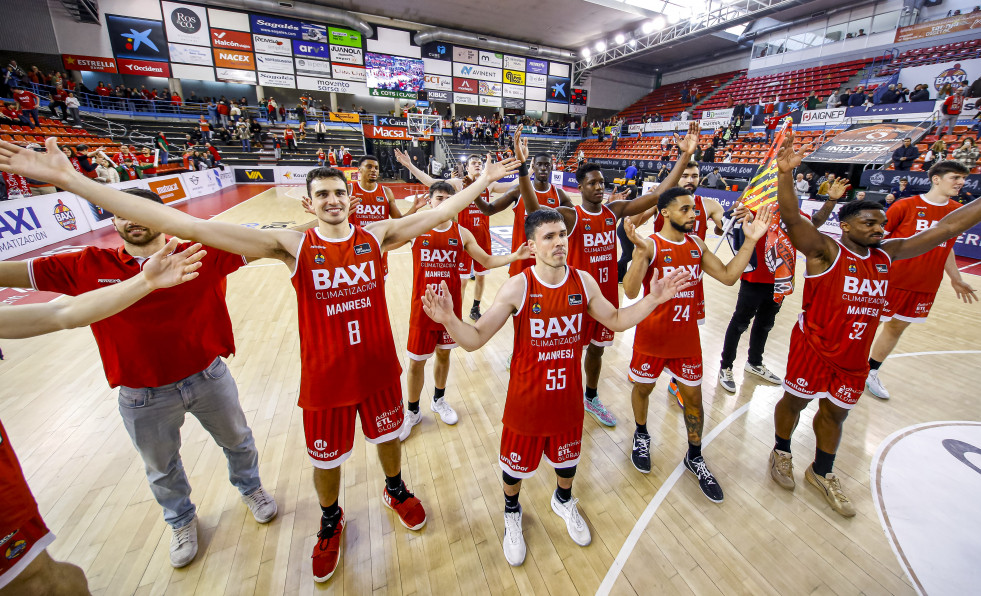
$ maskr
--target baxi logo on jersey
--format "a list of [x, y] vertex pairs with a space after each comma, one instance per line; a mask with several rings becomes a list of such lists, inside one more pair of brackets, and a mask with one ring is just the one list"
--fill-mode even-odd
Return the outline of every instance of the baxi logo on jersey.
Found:
[[863, 295], [871, 297], [885, 297], [887, 292], [888, 280], [878, 280], [862, 279], [850, 276], [844, 276], [843, 292], [848, 294]]
[[[604, 247], [613, 245], [615, 241], [614, 238], [615, 230], [592, 234], [583, 234], [585, 248], [590, 248], [600, 246]], [[590, 228], [587, 226], [584, 228], [588, 231]]]
[[[423, 261], [449, 263], [455, 261], [455, 251], [436, 249], [420, 249], [420, 259]], [[426, 245], [427, 241], [422, 244]]]
[[[530, 319], [530, 330], [532, 338], [549, 339], [556, 337], [565, 337], [579, 333], [581, 328], [582, 314], [578, 313], [570, 316], [551, 317], [547, 319]], [[573, 296], [569, 297], [571, 304]], [[581, 304], [581, 294], [579, 298]]]
[[371, 283], [377, 278], [373, 260], [361, 263], [340, 267], [333, 269], [315, 269], [311, 270], [315, 290], [332, 289], [345, 291], [336, 293], [342, 295], [349, 293], [349, 289], [363, 283]]

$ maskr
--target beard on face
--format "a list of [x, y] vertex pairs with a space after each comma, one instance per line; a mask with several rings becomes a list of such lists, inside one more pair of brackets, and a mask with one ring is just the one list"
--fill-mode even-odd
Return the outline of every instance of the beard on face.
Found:
[[[135, 246], [145, 246], [151, 243], [162, 234], [159, 232], [155, 232], [146, 228], [142, 228], [139, 226], [129, 226], [122, 230], [117, 227], [117, 231], [124, 241]], [[137, 238], [132, 235], [129, 230], [135, 228], [145, 230], [142, 236]]]
[[678, 231], [686, 234], [691, 232], [694, 228], [694, 222], [682, 224], [678, 224], [673, 221], [669, 220], [670, 224], [674, 229]]

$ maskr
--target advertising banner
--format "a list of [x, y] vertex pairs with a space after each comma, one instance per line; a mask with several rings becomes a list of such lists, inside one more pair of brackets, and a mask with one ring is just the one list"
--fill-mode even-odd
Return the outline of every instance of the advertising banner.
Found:
[[291, 74], [269, 73], [260, 71], [257, 73], [258, 77], [258, 84], [264, 86], [295, 89], [296, 85], [295, 77]]
[[930, 117], [934, 110], [935, 104], [933, 100], [923, 102], [909, 102], [893, 104], [884, 104], [874, 105], [867, 108], [862, 106], [847, 108], [845, 116], [854, 120], [876, 120], [889, 119], [911, 121], [920, 121]]
[[[946, 84], [952, 85], [965, 83], [970, 84], [979, 77], [981, 77], [981, 59], [950, 61], [922, 66], [910, 67], [905, 67], [900, 71], [898, 82], [911, 89], [918, 84], [924, 83], [930, 86], [929, 90], [932, 97], [936, 97], [939, 90]], [[981, 28], [981, 15], [978, 19]]]
[[285, 19], [263, 15], [250, 14], [251, 31], [255, 34], [268, 35], [298, 39], [302, 39], [302, 28], [300, 22], [290, 19]]
[[453, 89], [455, 92], [473, 94], [477, 93], [479, 86], [479, 82], [473, 79], [459, 78], [453, 78]]
[[168, 44], [171, 62], [198, 65], [213, 66], [213, 60], [211, 48], [173, 43]]
[[449, 44], [437, 41], [427, 43], [422, 46], [421, 55], [425, 58], [442, 61], [450, 61], [452, 57]]
[[338, 122], [355, 123], [360, 123], [360, 118], [359, 114], [355, 113], [349, 113], [329, 112], [328, 117], [330, 121]]
[[233, 183], [233, 174], [230, 170], [210, 169], [209, 170], [189, 172], [180, 175], [186, 193], [188, 198], [193, 198], [217, 192]]
[[545, 88], [537, 87], [525, 87], [525, 99], [531, 100], [545, 102], [547, 94]]
[[543, 75], [548, 75], [548, 63], [545, 61], [533, 59], [527, 59], [525, 72]]
[[256, 34], [252, 36], [254, 48], [256, 53], [261, 53], [288, 56], [292, 56], [292, 46], [289, 39]]
[[169, 60], [167, 42], [162, 21], [132, 17], [106, 14], [105, 17], [107, 29], [114, 55], [117, 59], [122, 58], [140, 61], [144, 60], [159, 61], [165, 62]]
[[504, 72], [504, 82], [509, 84], [516, 85], [525, 85], [525, 73], [521, 71], [510, 70], [506, 69]]
[[70, 54], [63, 54], [62, 59], [65, 70], [87, 71], [111, 73], [116, 73], [117, 71], [115, 60], [112, 58], [96, 57]]
[[505, 69], [524, 72], [526, 68], [526, 60], [522, 57], [505, 55], [503, 59], [503, 64]]
[[440, 102], [451, 103], [453, 99], [452, 93], [448, 91], [429, 90], [428, 93], [429, 101], [431, 102], [436, 101]]
[[453, 63], [479, 64], [479, 54], [478, 50], [456, 46], [453, 46]]
[[892, 152], [902, 145], [902, 140], [907, 137], [912, 137], [914, 144], [927, 133], [927, 128], [918, 128], [911, 124], [891, 123], [881, 123], [868, 125], [855, 125], [827, 142], [805, 158], [805, 162], [818, 163], [884, 164], [891, 160]]
[[503, 86], [503, 93], [504, 97], [509, 97], [513, 98], [522, 99], [525, 97], [525, 87], [521, 85], [514, 85], [505, 83]]
[[327, 78], [331, 78], [331, 65], [329, 61], [297, 57], [295, 60], [296, 74]]
[[946, 35], [962, 31], [981, 28], [981, 13], [975, 12], [968, 14], [961, 14], [905, 27], [899, 27], [896, 32], [895, 43], [904, 42], [936, 36]]
[[313, 41], [326, 42], [328, 37], [327, 28], [325, 25], [303, 21], [301, 24], [301, 31], [302, 39]]
[[474, 94], [471, 94], [455, 92], [453, 95], [453, 103], [464, 105], [478, 105], [479, 103], [478, 96]]
[[631, 133], [636, 133], [643, 132], [644, 128], [644, 124], [632, 124], [628, 125], [628, 132]]
[[549, 62], [549, 75], [558, 77], [569, 78], [570, 74], [570, 65], [566, 63]]
[[713, 130], [727, 127], [730, 122], [730, 118], [703, 118], [699, 120], [699, 125], [700, 129], [704, 129]]
[[68, 239], [91, 230], [88, 219], [84, 216], [83, 205], [73, 193], [61, 192], [41, 196], [10, 200], [0, 203], [0, 261], [32, 251], [62, 240]]
[[553, 113], [568, 113], [569, 108], [569, 104], [565, 103], [558, 103], [549, 101], [547, 104], [546, 111]]
[[425, 77], [425, 89], [446, 90], [453, 90], [453, 81], [451, 77], [427, 74]]
[[330, 60], [334, 62], [353, 65], [364, 65], [363, 50], [359, 47], [353, 47], [332, 45], [330, 48]]
[[169, 63], [153, 61], [118, 58], [117, 60], [118, 70], [120, 74], [126, 74], [166, 78], [170, 76], [170, 70]]
[[484, 51], [479, 51], [478, 64], [481, 65], [493, 67], [503, 67], [503, 54]]
[[149, 190], [158, 194], [165, 204], [181, 201], [188, 197], [180, 175], [159, 178], [148, 179], [147, 183]]
[[333, 75], [336, 79], [366, 83], [366, 69], [363, 67], [334, 63], [332, 66]]
[[167, 37], [170, 42], [202, 46], [211, 46], [210, 39], [206, 7], [163, 1], [161, 4]]
[[213, 52], [215, 60], [215, 66], [221, 68], [243, 70], [255, 70], [255, 59], [253, 53], [221, 49], [214, 49]]
[[[257, 70], [271, 73], [294, 74], [294, 65], [293, 61], [290, 57], [265, 54], [255, 54], [255, 61]], [[329, 74], [329, 67], [327, 73]]]
[[501, 97], [498, 96], [496, 97], [480, 95], [478, 100], [480, 106], [495, 107], [501, 107], [502, 105]]
[[727, 109], [707, 110], [702, 112], [702, 118], [708, 119], [717, 118], [725, 118], [731, 120], [734, 111], [731, 107]]
[[526, 86], [543, 87], [547, 87], [547, 75], [535, 74], [528, 72], [530, 73], [526, 73], [525, 82]]
[[[875, 187], [887, 189], [898, 185], [900, 178], [907, 178], [911, 189], [927, 191], [932, 184], [926, 171], [868, 170], [864, 170], [861, 176], [861, 186], [867, 188]], [[976, 196], [981, 192], [981, 175], [975, 174], [966, 177], [964, 185], [965, 190]]]
[[453, 68], [453, 73], [455, 77], [483, 80], [498, 82], [502, 82], [502, 69], [496, 68], [454, 63]]
[[219, 29], [212, 28], [211, 30], [211, 44], [214, 48], [218, 48], [245, 51], [253, 51], [252, 37], [249, 33], [238, 31]]
[[502, 101], [502, 106], [506, 109], [525, 110], [525, 103], [523, 99], [517, 99], [505, 96]]
[[367, 95], [368, 91], [366, 84], [358, 82], [300, 76], [297, 76], [297, 87], [300, 89], [327, 92]]
[[[658, 171], [664, 164], [670, 169], [674, 166], [674, 161], [662, 160], [643, 160], [608, 158], [588, 158], [587, 161], [599, 164], [601, 167], [615, 169], [626, 169], [629, 165], [633, 165], [639, 169], [647, 171]], [[748, 179], [753, 176], [758, 168], [758, 164], [743, 164], [698, 162], [700, 171], [703, 176], [711, 173], [714, 168], [718, 168], [722, 176], [728, 178]]]
[[235, 182], [240, 184], [243, 183], [247, 184], [249, 183], [272, 184], [275, 182], [274, 168], [249, 168], [237, 167], [234, 172]]
[[832, 109], [826, 109], [806, 110], [801, 113], [800, 125], [811, 125], [833, 123], [840, 123], [844, 121], [847, 108], [834, 108]]
[[248, 84], [257, 85], [256, 75], [255, 71], [224, 68], [216, 68], [216, 76], [217, 80], [225, 82]]
[[559, 77], [549, 76], [547, 79], [547, 90], [548, 92], [547, 101], [559, 103], [569, 103], [569, 91], [571, 83], [570, 79]]
[[492, 96], [496, 96], [498, 97], [502, 95], [502, 84], [484, 81], [479, 81], [478, 92], [481, 95]]
[[327, 60], [330, 55], [330, 47], [326, 44], [302, 40], [292, 40], [293, 52], [296, 56], [304, 56]]
[[369, 88], [369, 93], [371, 96], [404, 99], [417, 99], [417, 93], [415, 92], [391, 89], [385, 89]]
[[[406, 140], [411, 139], [406, 128], [402, 127], [380, 126], [376, 125], [364, 124], [362, 127], [365, 138], [376, 139], [387, 139]], [[417, 137], [421, 140], [431, 140], [433, 137]]]
[[329, 39], [329, 43], [333, 45], [360, 48], [363, 46], [362, 34], [353, 30], [336, 27], [328, 27]]
[[278, 185], [298, 185], [305, 184], [307, 175], [311, 170], [315, 169], [315, 166], [274, 166], [275, 183]]

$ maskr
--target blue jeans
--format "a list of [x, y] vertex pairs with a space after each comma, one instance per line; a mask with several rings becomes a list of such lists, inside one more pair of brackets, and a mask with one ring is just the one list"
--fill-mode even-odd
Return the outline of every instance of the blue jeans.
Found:
[[247, 137], [243, 137], [241, 140], [243, 151], [247, 152], [251, 152], [251, 146], [250, 139]]
[[258, 453], [238, 397], [238, 387], [221, 358], [217, 358], [207, 369], [173, 384], [152, 388], [120, 388], [118, 401], [125, 428], [144, 462], [148, 481], [155, 499], [164, 508], [164, 520], [175, 529], [193, 520], [196, 509], [190, 498], [191, 488], [180, 457], [181, 436], [180, 431], [187, 413], [194, 415], [224, 451], [228, 462], [230, 482], [245, 496], [261, 487], [258, 469]]

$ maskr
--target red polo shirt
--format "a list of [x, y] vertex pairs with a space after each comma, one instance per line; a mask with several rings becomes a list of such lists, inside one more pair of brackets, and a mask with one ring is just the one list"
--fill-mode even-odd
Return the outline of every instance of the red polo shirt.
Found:
[[[227, 357], [235, 352], [232, 328], [225, 300], [226, 276], [245, 264], [244, 257], [208, 247], [197, 278], [177, 286], [155, 291], [120, 313], [91, 325], [110, 387], [123, 386], [134, 388], [156, 387], [171, 384], [204, 370], [218, 356]], [[80, 252], [37, 258], [28, 263], [34, 289], [77, 295], [131, 278], [141, 271], [142, 261], [131, 256], [121, 247], [114, 249], [89, 247]], [[190, 244], [182, 243], [176, 250], [183, 251]]]
[[34, 110], [37, 106], [36, 100], [34, 94], [22, 89], [17, 89], [12, 92], [12, 97], [19, 103], [21, 110]]

